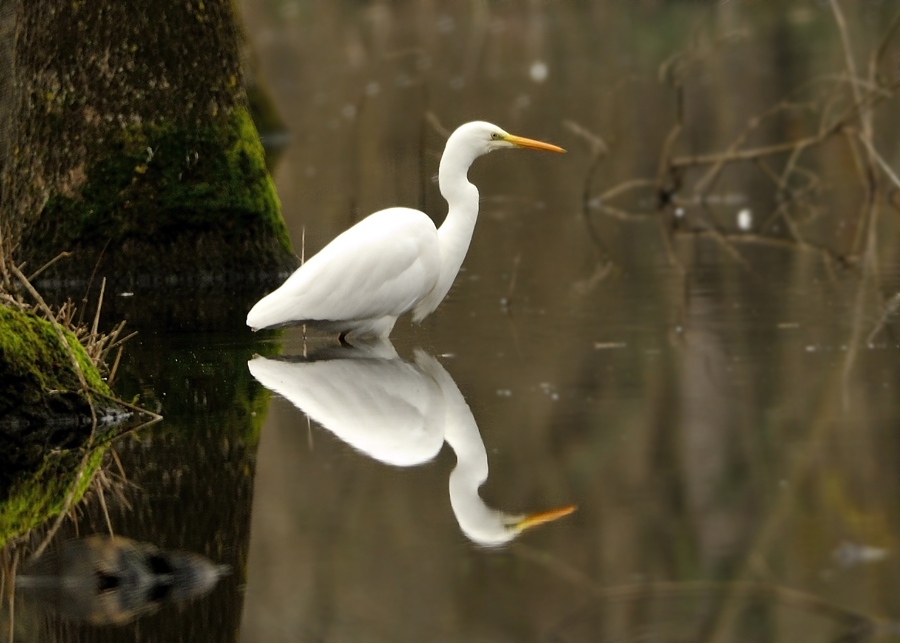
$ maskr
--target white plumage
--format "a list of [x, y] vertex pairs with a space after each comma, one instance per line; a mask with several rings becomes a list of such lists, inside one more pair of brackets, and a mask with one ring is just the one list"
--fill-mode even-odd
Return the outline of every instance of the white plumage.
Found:
[[518, 147], [563, 152], [560, 147], [511, 135], [494, 125], [479, 121], [462, 125], [448, 139], [439, 169], [440, 189], [450, 208], [444, 222], [438, 229], [424, 212], [398, 206], [374, 213], [340, 235], [296, 271], [276, 290], [259, 301], [249, 312], [246, 324], [255, 329], [303, 323], [353, 337], [387, 337], [400, 315], [412, 310], [414, 320], [419, 321], [435, 310], [450, 289], [468, 249], [478, 212], [478, 190], [467, 180], [467, 171], [476, 158], [495, 149]]

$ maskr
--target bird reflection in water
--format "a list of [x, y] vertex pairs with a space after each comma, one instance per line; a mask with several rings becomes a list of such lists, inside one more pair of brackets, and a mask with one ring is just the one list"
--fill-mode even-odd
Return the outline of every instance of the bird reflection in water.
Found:
[[436, 359], [417, 349], [412, 363], [400, 359], [390, 342], [382, 341], [371, 344], [328, 348], [309, 358], [272, 359], [256, 356], [248, 364], [251, 374], [263, 385], [284, 397], [343, 441], [376, 460], [395, 466], [415, 466], [433, 460], [445, 440], [456, 453], [457, 463], [449, 478], [449, 492], [452, 508], [462, 532], [475, 543], [486, 546], [496, 546], [509, 542], [526, 529], [558, 519], [574, 511], [574, 506], [526, 515], [513, 515], [488, 507], [477, 492], [489, 475], [486, 450], [473, 415], [454, 381]]
[[27, 567], [15, 580], [16, 596], [33, 599], [64, 617], [97, 625], [126, 623], [139, 616], [152, 613], [162, 604], [177, 603], [204, 596], [211, 591], [221, 577], [230, 573], [228, 565], [218, 565], [203, 556], [188, 552], [163, 550], [151, 544], [134, 541], [126, 538], [94, 535], [82, 539], [66, 541], [55, 551], [49, 552]]

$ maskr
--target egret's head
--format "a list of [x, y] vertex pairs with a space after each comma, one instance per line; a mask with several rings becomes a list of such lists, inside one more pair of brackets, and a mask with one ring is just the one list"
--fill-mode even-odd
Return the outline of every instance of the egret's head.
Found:
[[507, 516], [506, 529], [512, 533], [513, 537], [528, 529], [551, 522], [555, 521], [572, 513], [576, 510], [576, 505], [572, 505], [542, 512], [525, 515], [515, 516]]
[[577, 507], [569, 506], [543, 512], [525, 515], [511, 515], [483, 506], [484, 512], [481, 512], [480, 520], [473, 520], [474, 515], [461, 515], [457, 510], [457, 518], [461, 528], [470, 540], [486, 547], [490, 547], [503, 545], [513, 540], [523, 532], [537, 526], [557, 520], [572, 513]]
[[447, 144], [449, 150], [453, 146], [468, 149], [474, 158], [497, 149], [508, 148], [525, 148], [559, 152], [566, 152], [561, 148], [551, 144], [521, 137], [510, 134], [498, 126], [482, 121], [475, 121], [460, 126], [451, 136]]

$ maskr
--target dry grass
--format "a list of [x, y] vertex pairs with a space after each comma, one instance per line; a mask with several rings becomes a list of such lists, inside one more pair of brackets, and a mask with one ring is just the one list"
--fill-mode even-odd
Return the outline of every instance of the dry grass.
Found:
[[[69, 488], [60, 510], [52, 524], [38, 528], [44, 532], [38, 537], [35, 532], [21, 536], [5, 544], [0, 551], [0, 599], [8, 601], [10, 618], [9, 627], [9, 641], [13, 640], [14, 615], [14, 581], [16, 569], [25, 557], [37, 558], [42, 554], [66, 519], [72, 519], [78, 512], [80, 503], [76, 502], [77, 490], [85, 488], [84, 481], [92, 455], [118, 437], [161, 420], [161, 416], [95, 389], [88, 384], [80, 365], [64, 335], [64, 331], [70, 332], [78, 339], [90, 361], [111, 386], [121, 360], [123, 344], [137, 333], [124, 334], [125, 321], [119, 322], [109, 333], [100, 331], [100, 317], [105, 289], [105, 279], [101, 284], [96, 310], [90, 324], [84, 323], [71, 299], [58, 308], [51, 308], [30, 281], [50, 265], [66, 257], [65, 252], [29, 277], [23, 273], [23, 266], [14, 263], [0, 236], [0, 304], [32, 313], [50, 322], [68, 354], [73, 371], [77, 374], [82, 392], [91, 405], [92, 425], [74, 480]], [[108, 463], [95, 471], [82, 498], [93, 496], [98, 497], [111, 535], [112, 529], [108, 516], [105, 498], [110, 491], [127, 504], [121, 490], [128, 482], [113, 448], [109, 450]], [[98, 439], [96, 432], [99, 422], [95, 405], [96, 399], [102, 399], [147, 420]], [[117, 473], [111, 472], [110, 461], [117, 464]], [[40, 541], [33, 547], [29, 546], [37, 537]], [[87, 306], [88, 302], [86, 296], [82, 303]]]

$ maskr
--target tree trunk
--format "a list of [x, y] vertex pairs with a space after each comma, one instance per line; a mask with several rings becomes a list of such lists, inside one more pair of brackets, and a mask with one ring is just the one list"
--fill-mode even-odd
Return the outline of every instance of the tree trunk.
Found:
[[259, 138], [249, 114], [242, 73], [239, 36], [230, 0], [155, 0], [151, 2], [122, 2], [118, 0], [0, 0], [0, 76], [0, 123], [0, 164], [5, 235], [19, 244], [15, 255], [35, 270], [65, 250], [75, 255], [59, 262], [43, 275], [44, 286], [82, 286], [92, 275], [105, 276], [126, 290], [205, 285], [213, 292], [232, 286], [273, 284], [296, 265]]

